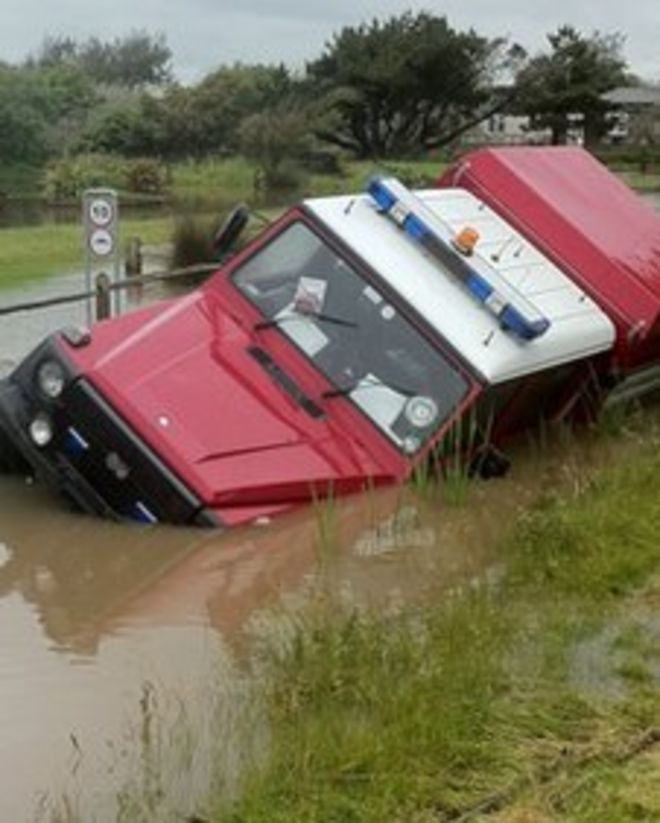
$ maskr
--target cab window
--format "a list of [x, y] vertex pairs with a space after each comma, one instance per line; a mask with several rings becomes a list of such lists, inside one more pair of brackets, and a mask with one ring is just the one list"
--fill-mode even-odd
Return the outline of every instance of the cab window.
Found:
[[263, 313], [264, 321], [256, 325], [263, 329], [274, 327], [296, 345], [333, 384], [334, 389], [326, 392], [326, 400], [342, 395], [348, 398], [405, 453], [412, 454], [422, 447], [459, 405], [469, 390], [468, 380], [448, 358], [424, 337], [376, 287], [303, 223], [294, 223], [239, 267], [233, 274], [234, 285]]

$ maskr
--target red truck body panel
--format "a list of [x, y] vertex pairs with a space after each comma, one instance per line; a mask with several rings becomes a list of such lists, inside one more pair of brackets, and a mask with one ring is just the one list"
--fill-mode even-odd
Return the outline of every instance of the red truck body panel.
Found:
[[586, 151], [575, 147], [516, 147], [482, 149], [470, 153], [448, 169], [439, 180], [440, 187], [464, 187], [485, 201], [537, 245], [586, 291], [611, 318], [617, 329], [616, 361], [623, 369], [641, 366], [660, 358], [660, 218], [651, 207]]

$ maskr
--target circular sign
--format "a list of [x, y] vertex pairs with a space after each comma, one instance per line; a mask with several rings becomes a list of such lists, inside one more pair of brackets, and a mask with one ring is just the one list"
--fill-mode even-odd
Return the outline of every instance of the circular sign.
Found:
[[415, 428], [425, 428], [433, 423], [438, 415], [438, 406], [432, 398], [420, 395], [411, 398], [406, 405], [405, 412], [408, 420]]
[[113, 252], [114, 244], [113, 238], [108, 230], [99, 228], [92, 232], [89, 239], [90, 250], [98, 257], [105, 257], [109, 255]]
[[112, 203], [107, 200], [100, 198], [96, 198], [91, 200], [88, 206], [88, 213], [90, 221], [97, 226], [104, 227], [108, 226], [112, 221], [114, 217], [114, 209]]

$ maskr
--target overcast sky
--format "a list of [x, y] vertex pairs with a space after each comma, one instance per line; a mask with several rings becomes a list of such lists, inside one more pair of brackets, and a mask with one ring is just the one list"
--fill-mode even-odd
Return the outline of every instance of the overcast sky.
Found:
[[595, 0], [579, 2], [564, 0], [446, 0], [439, 2], [408, 0], [257, 0], [39, 0], [0, 0], [0, 60], [16, 62], [38, 47], [46, 35], [97, 36], [105, 39], [137, 29], [164, 33], [174, 53], [175, 73], [183, 81], [192, 81], [224, 62], [283, 62], [296, 67], [318, 54], [332, 33], [343, 26], [412, 9], [446, 16], [455, 28], [473, 27], [480, 33], [492, 36], [505, 34], [534, 52], [544, 46], [544, 35], [566, 21], [583, 31], [623, 32], [626, 36], [625, 54], [633, 70], [644, 77], [660, 81], [660, 0]]

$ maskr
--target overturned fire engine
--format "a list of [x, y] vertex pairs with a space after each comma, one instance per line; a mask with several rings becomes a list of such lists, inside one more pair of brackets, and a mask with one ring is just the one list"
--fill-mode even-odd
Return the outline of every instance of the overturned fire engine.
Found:
[[290, 210], [194, 292], [98, 324], [90, 330], [69, 329], [48, 338], [0, 385], [0, 462], [32, 471], [88, 512], [146, 522], [231, 526], [273, 516], [307, 501], [405, 480], [418, 467], [441, 463], [448, 438], [461, 442], [472, 469], [486, 475], [503, 473], [508, 464], [501, 448], [508, 438], [544, 420], [578, 421], [591, 418], [612, 391], [629, 395], [654, 389], [660, 376], [660, 217], [582, 149], [515, 149], [475, 151], [447, 171], [434, 189], [412, 192], [392, 177], [373, 178], [366, 193], [309, 200]]

